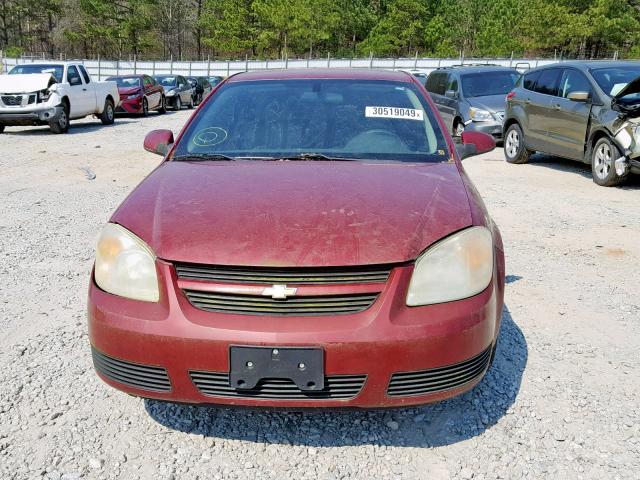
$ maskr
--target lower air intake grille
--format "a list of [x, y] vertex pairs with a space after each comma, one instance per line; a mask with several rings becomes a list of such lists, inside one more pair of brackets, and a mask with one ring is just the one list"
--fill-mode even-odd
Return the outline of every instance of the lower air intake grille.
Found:
[[346, 267], [308, 268], [290, 268], [240, 267], [188, 264], [176, 263], [175, 267], [179, 279], [210, 281], [226, 283], [265, 284], [332, 284], [386, 282], [391, 270], [392, 266], [388, 265]]
[[23, 96], [19, 95], [9, 95], [5, 96], [2, 96], [1, 98], [4, 105], [9, 106], [18, 106], [22, 104], [22, 102]]
[[246, 390], [239, 390], [232, 388], [229, 384], [229, 377], [227, 373], [196, 371], [191, 371], [190, 375], [193, 382], [200, 392], [205, 395], [223, 397], [286, 400], [305, 400], [328, 399], [345, 400], [353, 398], [361, 391], [366, 379], [366, 375], [349, 375], [329, 376], [325, 377], [325, 389], [315, 392], [309, 392], [300, 390], [293, 381], [286, 379], [263, 379], [254, 389]]
[[444, 367], [420, 371], [396, 373], [392, 375], [387, 392], [388, 396], [412, 396], [438, 392], [447, 390], [461, 386], [475, 379], [484, 372], [490, 360], [491, 354], [491, 347], [480, 354], [466, 361], [456, 364]]
[[330, 315], [356, 313], [363, 311], [370, 307], [377, 298], [378, 293], [322, 296], [304, 296], [292, 297], [282, 300], [277, 300], [267, 297], [256, 295], [243, 295], [214, 292], [183, 290], [192, 305], [204, 311], [253, 315], [290, 315], [301, 316]]
[[166, 369], [156, 366], [151, 366], [134, 363], [116, 359], [103, 354], [92, 347], [92, 353], [94, 366], [97, 372], [109, 379], [131, 387], [146, 390], [160, 392], [168, 392], [172, 389]]

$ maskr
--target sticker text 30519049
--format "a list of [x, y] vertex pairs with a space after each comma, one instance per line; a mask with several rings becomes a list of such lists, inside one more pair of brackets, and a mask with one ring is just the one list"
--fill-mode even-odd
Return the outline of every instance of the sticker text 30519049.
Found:
[[365, 109], [365, 117], [380, 118], [406, 119], [422, 121], [423, 119], [423, 111], [418, 109], [405, 108], [399, 107], [368, 106]]

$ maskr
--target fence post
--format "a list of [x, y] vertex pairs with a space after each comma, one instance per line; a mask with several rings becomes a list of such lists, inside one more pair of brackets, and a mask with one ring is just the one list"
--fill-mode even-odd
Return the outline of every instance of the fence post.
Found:
[[207, 61], [207, 77], [210, 77], [211, 75], [210, 70], [211, 72], [211, 66], [210, 57], [208, 54]]
[[137, 55], [134, 55], [133, 59], [134, 63], [134, 75], [137, 74]]
[[287, 55], [285, 57], [285, 69], [288, 69], [288, 52]]
[[349, 61], [349, 67], [352, 67], [352, 64], [353, 58], [350, 58]]
[[373, 67], [373, 53], [371, 50], [370, 55], [369, 64], [369, 68], [372, 69]]
[[192, 76], [192, 62], [190, 59], [189, 64], [189, 76]]
[[393, 61], [393, 65], [392, 67], [394, 71], [396, 68], [396, 59], [394, 56]]
[[101, 58], [99, 53], [98, 56], [98, 81], [101, 81]]
[[152, 65], [152, 76], [156, 77], [155, 76], [155, 66], [156, 62], [157, 61], [153, 60]]
[[328, 52], [327, 57], [327, 68], [330, 68], [330, 61], [331, 57], [330, 56], [330, 52]]
[[514, 52], [512, 50], [510, 60], [509, 67], [512, 67], [513, 60], [514, 56]]
[[231, 76], [230, 75], [230, 62], [231, 61], [227, 60], [227, 77]]
[[245, 72], [248, 72], [248, 54], [245, 54]]
[[268, 69], [269, 67], [269, 60], [267, 57], [265, 60], [265, 69]]
[[116, 75], [119, 75], [120, 69], [119, 58], [116, 62]]
[[170, 60], [170, 75], [174, 74], [173, 73], [173, 55], [171, 55]]
[[414, 60], [414, 70], [418, 69], [417, 68], [418, 51], [419, 50], [416, 50]]

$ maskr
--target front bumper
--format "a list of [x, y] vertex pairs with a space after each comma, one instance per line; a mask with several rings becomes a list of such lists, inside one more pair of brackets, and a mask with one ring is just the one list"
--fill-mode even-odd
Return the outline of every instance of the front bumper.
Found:
[[121, 98], [121, 102], [116, 109], [116, 113], [126, 113], [133, 114], [142, 113], [142, 97], [137, 97], [133, 99], [129, 99], [125, 98]]
[[63, 107], [61, 105], [54, 107], [46, 107], [37, 109], [13, 108], [10, 107], [0, 108], [0, 124], [6, 126], [35, 125], [41, 125], [56, 121], [58, 117], [63, 111]]
[[471, 121], [465, 122], [465, 130], [476, 131], [488, 134], [493, 136], [496, 141], [500, 141], [503, 139], [502, 122], [492, 121], [480, 122], [476, 122], [469, 120]]
[[[473, 388], [485, 373], [498, 333], [503, 301], [503, 263], [498, 253], [493, 282], [481, 293], [466, 300], [421, 307], [406, 307], [405, 298], [413, 266], [394, 267], [382, 293], [371, 307], [360, 313], [330, 316], [288, 317], [223, 314], [202, 311], [191, 305], [181, 289], [182, 284], [171, 264], [157, 261], [162, 300], [157, 303], [140, 302], [111, 295], [102, 291], [91, 281], [88, 305], [89, 332], [96, 368], [101, 378], [113, 387], [138, 396], [187, 403], [237, 405], [257, 407], [305, 408], [310, 407], [338, 408], [343, 407], [375, 408], [421, 404], [446, 399]], [[231, 345], [269, 346], [274, 347], [297, 346], [321, 347], [324, 351], [324, 371], [327, 384], [346, 382], [352, 385], [359, 378], [362, 386], [349, 396], [278, 396], [275, 389], [271, 395], [239, 395], [225, 384], [229, 371], [229, 349]], [[430, 378], [444, 366], [455, 366], [444, 374], [444, 388], [417, 394], [388, 390], [393, 374], [416, 371], [419, 378]], [[449, 378], [464, 370], [468, 374], [463, 383], [451, 383]], [[407, 380], [401, 376], [396, 378], [401, 384]]]

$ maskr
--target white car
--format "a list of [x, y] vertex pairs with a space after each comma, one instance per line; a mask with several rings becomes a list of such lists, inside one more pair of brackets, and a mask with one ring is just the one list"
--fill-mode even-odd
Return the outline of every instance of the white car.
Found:
[[89, 115], [95, 115], [106, 125], [114, 123], [114, 111], [120, 101], [116, 82], [98, 82], [93, 80], [83, 65], [71, 62], [50, 62], [44, 63], [16, 65], [7, 75], [0, 75], [0, 134], [4, 131], [5, 126], [18, 125], [48, 125], [53, 133], [67, 133], [70, 120], [82, 118]]

